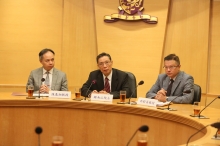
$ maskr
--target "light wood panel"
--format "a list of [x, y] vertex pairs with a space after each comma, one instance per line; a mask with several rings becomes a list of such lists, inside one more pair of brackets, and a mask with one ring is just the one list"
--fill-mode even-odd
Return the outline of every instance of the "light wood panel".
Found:
[[[174, 53], [180, 57], [181, 66], [181, 70], [182, 70], [194, 77], [194, 82], [200, 85], [203, 93], [206, 93], [207, 77], [208, 50], [209, 22], [210, 0], [172, 0], [170, 5], [169, 18], [167, 28], [167, 32], [165, 37], [166, 41], [165, 41], [163, 58], [169, 54]], [[163, 72], [162, 66], [164, 65], [161, 62], [161, 72]]]
[[104, 0], [94, 0], [95, 4], [96, 21], [98, 53], [105, 52], [110, 53], [112, 57], [113, 61], [113, 67], [120, 69], [120, 70], [129, 71], [135, 74], [137, 81], [144, 80], [145, 84], [138, 88], [138, 96], [142, 96], [144, 97], [146, 93], [150, 88], [155, 81], [160, 69], [160, 64], [162, 53], [167, 17], [168, 8], [169, 4], [169, 0], [155, 0], [153, 1], [149, 0], [145, 0], [143, 5], [144, 9], [143, 14], [147, 14], [153, 16], [158, 17], [158, 24], [148, 24], [141, 21], [134, 22], [132, 21], [120, 21], [112, 23], [105, 23], [103, 17], [106, 15], [110, 15], [114, 13], [118, 13], [119, 0], [102, 1]]
[[48, 1], [40, 0], [37, 1], [33, 0], [20, 0], [16, 1], [12, 0], [0, 0], [0, 41], [1, 39], [0, 48], [0, 68], [1, 72], [0, 77], [0, 84], [21, 84], [25, 85], [27, 81], [28, 76], [31, 70], [41, 66], [40, 62], [39, 64], [38, 53], [44, 48], [49, 48], [53, 49], [56, 53], [56, 67], [59, 68], [61, 67], [60, 57], [61, 47], [62, 23], [62, 0], [46, 0]]
[[209, 76], [208, 89], [208, 93], [212, 94], [216, 94], [220, 95], [220, 77], [219, 79], [220, 65], [219, 57], [220, 55], [220, 40], [219, 42], [220, 34], [220, 1], [213, 1], [212, 6], [211, 20], [210, 31], [210, 47], [209, 66]]
[[95, 18], [93, 1], [87, 1], [81, 0], [83, 1], [73, 0], [64, 0], [63, 24], [62, 51], [62, 69], [67, 73], [69, 89], [73, 92], [73, 87], [77, 86], [81, 86], [87, 79], [90, 71], [97, 69], [96, 62], [97, 51], [96, 44]]
[[[208, 108], [203, 114], [209, 116], [211, 119], [201, 119], [193, 118], [188, 115], [192, 113], [192, 105], [182, 104], [175, 104], [171, 106], [179, 111], [174, 112], [158, 110], [152, 107], [140, 106], [122, 105], [114, 104], [119, 100], [114, 100], [113, 104], [90, 102], [80, 102], [68, 100], [50, 100], [46, 99], [34, 100], [27, 100], [23, 97], [14, 97], [5, 93], [0, 95], [0, 124], [2, 128], [0, 134], [1, 140], [0, 145], [36, 145], [38, 141], [38, 137], [35, 133], [34, 130], [36, 126], [40, 126], [44, 129], [41, 135], [41, 145], [50, 145], [52, 136], [57, 135], [62, 135], [64, 138], [64, 142], [65, 146], [73, 145], [83, 145], [118, 146], [125, 145], [136, 129], [142, 125], [148, 125], [149, 129], [148, 133], [149, 137], [149, 145], [162, 145], [166, 146], [182, 144], [186, 142], [189, 136], [206, 125], [217, 121], [220, 111], [217, 109]], [[197, 140], [195, 144], [199, 144], [210, 143], [215, 144], [216, 141], [211, 139], [211, 138], [217, 130], [215, 128], [207, 127], [207, 128], [193, 137], [191, 141]], [[174, 140], [173, 139], [176, 135], [176, 130], [177, 128], [179, 137]], [[132, 139], [131, 145], [135, 145], [136, 140]], [[161, 140], [157, 140], [159, 136]]]

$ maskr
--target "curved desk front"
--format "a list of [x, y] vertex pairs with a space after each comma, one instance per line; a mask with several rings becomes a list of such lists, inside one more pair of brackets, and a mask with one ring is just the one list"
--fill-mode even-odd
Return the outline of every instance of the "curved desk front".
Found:
[[[185, 145], [189, 137], [198, 130], [209, 124], [216, 122], [220, 117], [220, 109], [207, 108], [202, 114], [211, 118], [209, 119], [199, 119], [188, 116], [192, 113], [192, 105], [175, 104], [171, 106], [179, 111], [167, 111], [159, 110], [153, 107], [149, 107], [136, 105], [124, 105], [114, 103], [102, 103], [85, 101], [63, 100], [35, 99], [25, 99], [25, 97], [16, 97], [5, 93], [0, 95], [0, 146], [34, 146], [38, 145], [38, 136], [35, 132], [35, 128], [40, 125], [43, 129], [43, 131], [40, 135], [41, 146], [51, 146], [52, 136], [59, 135], [64, 136], [64, 146], [125, 146], [132, 135], [141, 125], [149, 125], [148, 137], [149, 135], [149, 141], [148, 146], [168, 146]], [[220, 145], [220, 140], [215, 140], [211, 139], [215, 133], [217, 129], [209, 126], [195, 136], [191, 140], [191, 144], [203, 144], [203, 146]], [[131, 146], [136, 145], [135, 137], [131, 142]]]

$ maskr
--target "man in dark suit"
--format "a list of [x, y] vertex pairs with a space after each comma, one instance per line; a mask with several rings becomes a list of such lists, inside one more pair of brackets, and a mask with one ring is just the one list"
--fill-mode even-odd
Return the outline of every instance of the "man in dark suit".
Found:
[[[113, 60], [112, 62], [111, 57], [109, 54], [105, 53], [101, 53], [96, 57], [97, 65], [99, 69], [91, 72], [90, 73], [88, 80], [83, 85], [81, 91], [81, 95], [85, 97], [87, 97], [91, 95], [93, 93], [112, 94], [114, 99], [116, 99], [120, 97], [120, 90], [126, 91], [126, 96], [129, 97], [131, 93], [130, 94], [129, 87], [128, 78], [128, 74], [124, 72], [117, 69], [112, 68]], [[94, 84], [90, 85], [95, 79], [96, 83]], [[90, 90], [88, 90], [90, 86], [91, 85], [91, 86]]]
[[174, 100], [171, 102], [178, 103], [192, 103], [194, 95], [193, 84], [194, 86], [194, 80], [192, 76], [182, 71], [180, 71], [180, 66], [181, 68], [179, 57], [174, 54], [170, 54], [164, 58], [164, 64], [165, 74], [160, 74], [156, 82], [148, 92], [147, 91], [146, 97], [149, 98], [157, 99], [157, 100], [162, 102]]
[[[63, 91], [67, 91], [68, 89], [66, 74], [63, 72], [55, 68], [54, 67], [55, 62], [54, 58], [55, 54], [53, 50], [47, 48], [40, 51], [39, 56], [39, 60], [42, 65], [43, 66], [39, 68], [34, 70], [30, 73], [26, 87], [26, 92], [29, 84], [34, 86], [34, 92], [36, 93], [40, 91], [40, 93], [49, 93], [50, 90]], [[41, 82], [42, 78], [46, 79], [44, 80], [46, 81]]]

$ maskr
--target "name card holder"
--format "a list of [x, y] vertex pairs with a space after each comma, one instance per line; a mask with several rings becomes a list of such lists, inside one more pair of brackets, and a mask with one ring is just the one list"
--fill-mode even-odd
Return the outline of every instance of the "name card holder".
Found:
[[99, 101], [108, 102], [112, 102], [113, 100], [113, 95], [109, 94], [93, 94], [95, 93], [91, 94], [91, 101]]
[[142, 105], [156, 107], [158, 102], [158, 100], [154, 99], [145, 98], [141, 97], [139, 97], [137, 103], [138, 105]]
[[53, 99], [51, 98], [60, 99], [71, 99], [71, 91], [49, 91], [49, 98], [50, 98]]

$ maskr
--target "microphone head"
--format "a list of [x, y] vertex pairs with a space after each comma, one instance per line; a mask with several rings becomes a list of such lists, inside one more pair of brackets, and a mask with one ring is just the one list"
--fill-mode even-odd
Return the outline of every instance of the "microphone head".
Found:
[[43, 130], [42, 129], [41, 127], [37, 127], [36, 126], [35, 131], [37, 134], [41, 134]]
[[140, 127], [139, 130], [139, 131], [143, 132], [147, 132], [149, 129], [150, 128], [146, 125], [144, 125]]
[[44, 82], [45, 80], [45, 78], [43, 78], [42, 77], [41, 82]]
[[95, 84], [96, 82], [96, 80], [94, 80], [93, 79], [92, 84]]
[[142, 80], [137, 84], [140, 85], [144, 84], [144, 81]]
[[212, 124], [210, 125], [215, 128], [220, 129], [220, 122], [217, 122]]

